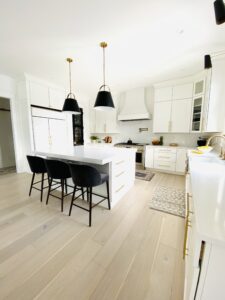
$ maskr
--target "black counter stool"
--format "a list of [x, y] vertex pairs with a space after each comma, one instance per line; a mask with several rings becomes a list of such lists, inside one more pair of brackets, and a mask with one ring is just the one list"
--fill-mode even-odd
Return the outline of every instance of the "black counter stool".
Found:
[[[46, 206], [48, 203], [49, 197], [50, 195], [61, 200], [61, 209], [62, 213], [63, 211], [64, 198], [69, 195], [73, 193], [74, 192], [68, 193], [67, 192], [67, 186], [74, 188], [74, 187], [67, 184], [67, 179], [72, 177], [71, 176], [70, 170], [68, 164], [58, 159], [46, 159], [45, 162], [49, 179], [49, 186], [48, 193], [46, 201]], [[61, 197], [51, 194], [51, 192], [59, 188], [60, 186], [61, 188]], [[56, 185], [58, 185], [56, 187], [52, 188], [52, 187]], [[83, 195], [84, 194], [82, 190], [82, 197]], [[56, 180], [60, 180], [57, 183]], [[54, 182], [54, 185], [51, 184]], [[65, 191], [64, 193], [64, 189], [65, 187]]]
[[[43, 158], [36, 156], [27, 155], [27, 159], [31, 170], [33, 173], [30, 188], [29, 192], [29, 196], [30, 196], [33, 188], [37, 190], [41, 191], [41, 195], [40, 200], [42, 203], [43, 194], [43, 190], [46, 188], [48, 188], [48, 186], [44, 187], [44, 181], [49, 179], [44, 177], [47, 172], [46, 166]], [[41, 180], [34, 182], [35, 176], [37, 174], [41, 174]], [[37, 188], [35, 185], [39, 183], [41, 183], [41, 188]]]
[[[70, 169], [72, 178], [75, 186], [74, 187], [73, 195], [72, 196], [70, 208], [69, 213], [69, 217], [71, 214], [73, 205], [78, 207], [89, 212], [89, 226], [91, 226], [92, 220], [92, 208], [93, 208], [105, 200], [109, 201], [108, 202], [108, 206], [109, 210], [111, 209], [109, 193], [109, 177], [107, 174], [101, 173], [95, 168], [90, 166], [84, 165], [79, 165], [69, 164]], [[76, 194], [77, 187], [87, 188], [87, 199], [89, 203], [89, 209], [87, 209], [78, 205], [74, 203], [76, 199], [80, 197], [80, 195], [76, 197], [75, 196], [75, 192]], [[107, 197], [97, 194], [92, 192], [92, 188], [99, 185], [104, 184], [102, 183], [106, 183], [107, 193]], [[93, 205], [92, 204], [92, 195], [100, 196], [103, 199], [97, 203]]]

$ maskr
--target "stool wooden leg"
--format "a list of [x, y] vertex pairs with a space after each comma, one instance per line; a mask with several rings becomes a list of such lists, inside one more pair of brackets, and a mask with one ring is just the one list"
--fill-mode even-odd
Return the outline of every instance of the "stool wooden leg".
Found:
[[111, 208], [110, 197], [109, 194], [110, 196], [109, 191], [109, 183], [110, 182], [106, 181], [107, 193], [108, 207], [110, 211]]
[[52, 178], [50, 178], [49, 181], [48, 194], [47, 193], [46, 206], [48, 203], [49, 197], [51, 189], [52, 183]]
[[89, 207], [89, 227], [91, 227], [92, 221], [92, 187], [88, 189], [88, 193]]
[[29, 197], [31, 194], [32, 189], [35, 176], [35, 173], [33, 173], [31, 183], [29, 193]]
[[69, 213], [69, 217], [71, 215], [73, 203], [74, 201], [76, 190], [76, 186], [74, 186], [74, 188], [72, 196], [70, 208]]
[[40, 200], [42, 203], [43, 194], [44, 180], [44, 173], [42, 173], [41, 186], [41, 196]]
[[61, 179], [61, 190], [62, 188], [61, 195], [61, 212], [63, 212], [63, 208], [64, 196], [64, 183], [65, 185], [64, 180], [65, 179]]

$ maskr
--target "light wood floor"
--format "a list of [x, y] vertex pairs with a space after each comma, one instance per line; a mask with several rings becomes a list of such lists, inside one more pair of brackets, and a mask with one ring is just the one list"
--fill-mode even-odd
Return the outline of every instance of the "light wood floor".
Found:
[[10, 174], [0, 177], [0, 299], [14, 299], [18, 300], [35, 299], [63, 299], [122, 300], [179, 300], [183, 299], [184, 264], [182, 258], [183, 227], [184, 219], [148, 209], [148, 203], [157, 185], [184, 187], [184, 178], [180, 176], [161, 174], [156, 174], [151, 182], [136, 180], [135, 185], [119, 204], [110, 211], [97, 206], [93, 212], [93, 224], [91, 228], [87, 227], [88, 221], [88, 214], [84, 211], [74, 207], [71, 218], [67, 216], [70, 198], [66, 202], [64, 214], [60, 212], [60, 201], [54, 198], [50, 198], [48, 206], [39, 202], [39, 193], [35, 190], [29, 199], [28, 192], [31, 175], [27, 174]]

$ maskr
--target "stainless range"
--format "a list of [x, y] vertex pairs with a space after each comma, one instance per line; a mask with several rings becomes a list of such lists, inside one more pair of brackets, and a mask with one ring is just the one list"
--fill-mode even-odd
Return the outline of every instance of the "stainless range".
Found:
[[115, 147], [128, 148], [135, 148], [137, 149], [136, 154], [136, 165], [144, 167], [145, 163], [144, 164], [145, 156], [145, 146], [149, 144], [137, 143], [119, 143], [114, 145]]

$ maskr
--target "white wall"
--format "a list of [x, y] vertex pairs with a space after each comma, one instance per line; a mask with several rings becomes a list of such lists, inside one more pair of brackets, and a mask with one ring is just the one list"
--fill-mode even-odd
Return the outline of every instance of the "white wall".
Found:
[[16, 162], [17, 171], [20, 171], [22, 164], [22, 146], [23, 142], [20, 135], [21, 134], [21, 130], [20, 123], [21, 125], [20, 112], [20, 103], [17, 102], [15, 97], [16, 91], [16, 87], [14, 79], [11, 78], [2, 74], [0, 74], [0, 97], [11, 99], [10, 100], [11, 117], [12, 123], [12, 129], [14, 142], [14, 146]]

